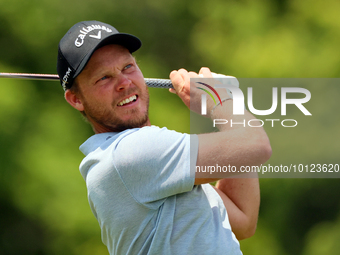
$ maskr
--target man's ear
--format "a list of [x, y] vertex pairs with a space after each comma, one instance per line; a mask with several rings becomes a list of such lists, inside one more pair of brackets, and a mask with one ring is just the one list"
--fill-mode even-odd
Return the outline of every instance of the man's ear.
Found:
[[67, 102], [73, 107], [79, 111], [84, 111], [84, 107], [80, 98], [74, 93], [69, 89], [67, 91], [66, 89], [64, 96]]

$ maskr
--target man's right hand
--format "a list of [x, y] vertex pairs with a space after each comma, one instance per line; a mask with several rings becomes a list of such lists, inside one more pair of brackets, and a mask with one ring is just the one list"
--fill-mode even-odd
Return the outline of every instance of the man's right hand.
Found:
[[[212, 78], [212, 74], [209, 68], [203, 67], [199, 70], [199, 75], [195, 72], [189, 72], [184, 69], [175, 70], [170, 73], [170, 78], [174, 88], [169, 90], [172, 93], [176, 93], [182, 100], [187, 107], [191, 110], [197, 113], [200, 113], [201, 107], [201, 94], [205, 92], [199, 89], [191, 90], [190, 91], [190, 78], [199, 78], [203, 76], [205, 78]], [[208, 103], [209, 105], [209, 100]]]

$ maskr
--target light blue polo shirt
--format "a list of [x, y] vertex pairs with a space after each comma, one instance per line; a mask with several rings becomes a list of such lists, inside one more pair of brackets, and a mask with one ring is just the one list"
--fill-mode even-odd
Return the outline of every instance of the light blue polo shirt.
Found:
[[86, 182], [90, 207], [98, 221], [101, 229], [102, 241], [107, 247], [110, 254], [130, 254], [171, 255], [224, 254], [241, 255], [239, 243], [232, 232], [223, 202], [217, 193], [209, 184], [194, 186], [194, 175], [190, 173], [190, 164], [194, 172], [198, 148], [198, 136], [184, 134], [153, 126], [131, 129], [118, 133], [107, 133], [97, 134], [89, 138], [85, 143], [80, 146], [80, 150], [86, 155], [80, 166], [80, 171]]

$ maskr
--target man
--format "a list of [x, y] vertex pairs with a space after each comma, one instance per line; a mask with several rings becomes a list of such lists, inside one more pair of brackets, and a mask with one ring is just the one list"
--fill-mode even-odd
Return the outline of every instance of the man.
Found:
[[[207, 178], [201, 173], [194, 174], [195, 166], [224, 165], [241, 166], [262, 164], [270, 157], [271, 151], [268, 139], [262, 128], [229, 128], [223, 125], [217, 133], [198, 135], [190, 135], [152, 126], [148, 117], [148, 105], [149, 97], [142, 73], [131, 54], [141, 46], [140, 40], [132, 35], [120, 33], [110, 25], [95, 21], [85, 21], [74, 25], [60, 41], [57, 68], [61, 83], [65, 91], [65, 98], [69, 104], [82, 113], [92, 125], [95, 135], [89, 138], [80, 148], [86, 156], [80, 166], [80, 171], [87, 184], [89, 204], [101, 228], [102, 239], [111, 254], [241, 254], [238, 240], [246, 238], [254, 234], [257, 222], [259, 203], [259, 184], [256, 178], [220, 179], [214, 187], [208, 183], [218, 179]], [[202, 91], [196, 89], [190, 93], [190, 78], [198, 78], [198, 74], [181, 69], [170, 73], [170, 78], [175, 88], [169, 91], [177, 94], [187, 106], [196, 111], [200, 110], [200, 99]], [[208, 111], [211, 118], [226, 118], [231, 114], [232, 104], [228, 94], [224, 91], [219, 91], [224, 104], [216, 106], [212, 112]], [[205, 77], [212, 77], [209, 68], [202, 68], [199, 74]], [[242, 118], [253, 119], [247, 112]], [[208, 101], [208, 109], [213, 109], [213, 103]]]

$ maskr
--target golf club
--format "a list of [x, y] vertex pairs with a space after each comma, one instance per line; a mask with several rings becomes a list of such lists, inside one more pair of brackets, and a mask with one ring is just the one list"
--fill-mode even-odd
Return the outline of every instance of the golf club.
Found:
[[[0, 73], [0, 78], [14, 78], [23, 79], [38, 80], [55, 81], [59, 81], [59, 76], [55, 74], [42, 74], [22, 73]], [[171, 81], [168, 79], [149, 78], [145, 78], [144, 80], [148, 87], [161, 88], [173, 88]]]

